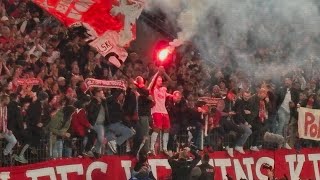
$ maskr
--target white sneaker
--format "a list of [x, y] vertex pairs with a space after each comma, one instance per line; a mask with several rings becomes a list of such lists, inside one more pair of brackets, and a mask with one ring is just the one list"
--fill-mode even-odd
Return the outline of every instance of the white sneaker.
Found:
[[233, 148], [229, 148], [227, 145], [226, 150], [227, 152], [230, 157], [234, 157], [233, 150]]
[[117, 145], [115, 140], [111, 140], [113, 141], [109, 141], [108, 144], [113, 153], [115, 153], [116, 155], [117, 151]]
[[292, 149], [290, 145], [287, 143], [286, 143], [284, 147], [286, 149], [291, 150]]
[[260, 149], [256, 146], [251, 146], [250, 149], [251, 151], [255, 151], [258, 152], [259, 150]]
[[14, 160], [19, 162], [23, 164], [25, 164], [29, 162], [27, 161], [29, 160], [25, 159], [26, 158], [22, 155], [23, 156], [13, 155], [13, 158], [16, 159]]
[[171, 157], [172, 155], [172, 151], [164, 150], [163, 149], [163, 153], [167, 156]]
[[90, 157], [94, 157], [94, 155], [92, 151], [91, 150], [87, 152], [83, 152], [83, 155], [86, 156]]
[[126, 153], [127, 153], [131, 152], [131, 148], [130, 144], [126, 144]]
[[147, 153], [152, 156], [156, 156], [155, 150], [151, 150]]
[[240, 153], [242, 154], [246, 154], [245, 153], [243, 149], [243, 147], [239, 146], [235, 146], [235, 148], [234, 149]]

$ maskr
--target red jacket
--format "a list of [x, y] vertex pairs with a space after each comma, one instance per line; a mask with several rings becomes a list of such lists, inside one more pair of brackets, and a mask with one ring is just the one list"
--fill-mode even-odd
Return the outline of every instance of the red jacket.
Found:
[[86, 111], [83, 109], [77, 109], [73, 114], [71, 117], [71, 124], [72, 132], [77, 136], [84, 137], [86, 134], [88, 129], [89, 129], [91, 125], [88, 120], [87, 117]]

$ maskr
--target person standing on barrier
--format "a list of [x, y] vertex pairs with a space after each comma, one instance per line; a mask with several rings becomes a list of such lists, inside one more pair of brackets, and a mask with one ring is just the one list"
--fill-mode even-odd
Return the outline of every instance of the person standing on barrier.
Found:
[[123, 108], [124, 96], [124, 91], [120, 90], [116, 90], [108, 100], [109, 114], [110, 120], [109, 124], [106, 129], [106, 136], [108, 141], [108, 145], [112, 152], [115, 154], [118, 152], [117, 147], [120, 146], [135, 134], [134, 130], [125, 125], [124, 124], [124, 120], [125, 120]]
[[[53, 117], [52, 118], [52, 119], [46, 127], [46, 129], [50, 131], [50, 141], [52, 149], [52, 157], [55, 158], [62, 158], [66, 140], [68, 140], [71, 136], [72, 135], [68, 132], [71, 122], [71, 117], [75, 110], [76, 109], [72, 106], [68, 105], [69, 106], [63, 106], [59, 109], [57, 111]], [[71, 153], [70, 153], [66, 155], [68, 156], [66, 157], [71, 157]]]
[[[284, 87], [281, 87], [277, 92], [278, 101], [277, 99], [278, 119], [278, 125], [275, 133], [281, 135], [286, 139], [287, 137], [289, 122], [292, 115], [296, 110], [296, 105], [298, 104], [299, 100], [299, 92], [295, 89], [292, 86], [292, 79], [288, 77], [284, 79]], [[285, 147], [285, 148], [290, 149], [292, 148], [286, 142]]]
[[24, 104], [22, 108], [19, 105], [18, 94], [14, 93], [10, 95], [11, 99], [11, 100], [8, 106], [8, 129], [10, 129], [16, 137], [20, 145], [23, 145], [19, 155], [15, 154], [13, 156], [14, 159], [19, 162], [23, 164], [28, 163], [28, 161], [25, 157], [24, 154], [27, 149], [28, 149], [32, 141], [32, 137], [28, 131], [27, 124], [25, 120], [23, 115], [26, 110], [28, 109], [26, 104]]
[[[37, 95], [37, 100], [31, 103], [27, 111], [27, 129], [30, 134], [32, 137], [32, 141], [30, 145], [32, 146], [32, 152], [33, 154], [37, 154], [37, 152], [34, 148], [38, 147], [43, 144], [41, 144], [41, 140], [44, 137], [45, 133], [43, 128], [49, 123], [51, 119], [50, 112], [50, 108], [48, 104], [48, 94], [44, 92], [40, 91]], [[24, 152], [27, 149], [23, 149]], [[19, 161], [22, 159], [16, 159]], [[40, 158], [44, 158], [42, 157], [37, 157]]]
[[158, 134], [162, 131], [163, 131], [163, 135], [162, 140], [163, 140], [162, 147], [164, 153], [168, 155], [168, 152], [167, 147], [169, 139], [170, 121], [168, 113], [165, 105], [167, 96], [168, 97], [172, 97], [172, 95], [168, 93], [167, 92], [167, 88], [163, 86], [162, 82], [164, 81], [160, 75], [161, 74], [170, 79], [166, 73], [164, 68], [160, 67], [158, 72], [153, 78], [149, 86], [150, 88], [149, 88], [154, 99], [154, 106], [151, 108], [151, 112], [153, 120], [153, 132], [151, 136], [151, 141], [150, 154], [155, 155], [155, 144], [157, 140]]
[[136, 125], [136, 134], [134, 140], [134, 148], [133, 148], [136, 155], [139, 156], [139, 152], [143, 150], [147, 152], [149, 151], [149, 132], [151, 108], [153, 101], [153, 99], [145, 85], [144, 79], [140, 76], [138, 76], [135, 81], [135, 84], [137, 88], [137, 103], [136, 110], [138, 114], [138, 121]]
[[[76, 146], [77, 150], [81, 155], [81, 152], [84, 156], [88, 156], [93, 157], [94, 155], [91, 150], [94, 144], [94, 142], [97, 137], [97, 135], [94, 130], [94, 127], [92, 126], [87, 118], [87, 113], [85, 109], [85, 107], [89, 104], [90, 100], [90, 97], [86, 96], [80, 100], [76, 101], [74, 105], [76, 109], [74, 113], [72, 114], [71, 119], [71, 127], [72, 137], [78, 138], [78, 142]], [[84, 139], [87, 135], [87, 141], [88, 142], [84, 143]]]
[[[172, 180], [188, 180], [190, 176], [191, 171], [198, 163], [201, 159], [201, 157], [195, 149], [190, 149], [189, 147], [185, 147], [182, 151], [178, 153], [173, 156], [170, 153], [168, 161], [170, 166], [171, 166], [172, 172]], [[194, 157], [194, 159], [190, 158], [189, 153], [191, 153]]]
[[12, 131], [8, 129], [8, 109], [7, 107], [10, 101], [10, 99], [8, 95], [1, 95], [0, 98], [0, 134], [1, 138], [5, 138], [8, 143], [4, 149], [3, 152], [4, 157], [5, 155], [5, 159], [9, 159], [7, 158], [12, 152], [12, 150], [15, 145], [16, 145], [17, 141]]
[[[253, 104], [253, 103], [250, 99], [252, 96], [250, 91], [246, 91], [242, 92], [242, 97], [241, 99], [237, 99], [235, 103], [235, 110], [236, 114], [234, 120], [238, 126], [242, 128], [247, 130], [248, 132], [251, 131], [255, 131], [258, 129], [253, 129], [251, 130], [253, 120], [256, 116], [258, 111], [256, 107], [256, 104]], [[241, 154], [245, 154], [244, 149], [243, 151], [243, 146], [236, 146], [235, 149], [237, 151], [241, 153]]]
[[[227, 95], [226, 101], [226, 105], [224, 110], [222, 113], [222, 119], [220, 120], [220, 124], [223, 128], [226, 133], [235, 132], [236, 134], [235, 142], [234, 146], [237, 147], [243, 147], [248, 138], [252, 133], [251, 129], [248, 127], [244, 126], [240, 126], [234, 122], [234, 118], [236, 114], [234, 107], [236, 99], [237, 99], [236, 94], [234, 91], [229, 91]], [[226, 150], [229, 156], [234, 157], [233, 148], [228, 145], [227, 144], [226, 149]], [[243, 153], [240, 148], [238, 149], [240, 153]]]
[[269, 116], [269, 111], [270, 113], [272, 108], [273, 108], [267, 95], [268, 91], [268, 90], [264, 88], [260, 88], [257, 93], [257, 95], [252, 97], [251, 102], [255, 105], [256, 109], [256, 110], [252, 111], [253, 118], [251, 122], [249, 121], [250, 126], [252, 126], [252, 136], [250, 137], [251, 141], [251, 145], [250, 150], [255, 151], [259, 151], [259, 147], [262, 146], [263, 135], [267, 132], [269, 128], [268, 126]]
[[98, 156], [102, 153], [102, 148], [105, 143], [105, 127], [107, 124], [109, 120], [109, 112], [108, 107], [106, 101], [105, 95], [103, 91], [103, 90], [97, 88], [93, 90], [93, 96], [94, 96], [91, 101], [87, 108], [87, 117], [91, 125], [95, 131], [96, 132], [91, 132], [92, 134], [97, 133], [97, 141], [94, 147], [94, 149], [92, 153], [90, 151], [90, 154], [94, 153], [97, 157]]
[[[186, 100], [182, 97], [182, 95], [180, 91], [174, 91], [173, 94], [172, 98], [167, 102], [167, 107], [169, 115], [171, 122], [171, 126], [170, 133], [169, 137], [168, 150], [175, 151], [176, 151], [176, 147], [174, 147], [178, 145], [174, 142], [180, 143], [178, 144], [183, 143], [187, 144], [187, 138], [188, 140], [187, 134], [188, 121], [187, 123], [188, 116], [187, 118], [188, 114], [187, 115], [188, 108]], [[176, 137], [179, 136], [181, 137]]]

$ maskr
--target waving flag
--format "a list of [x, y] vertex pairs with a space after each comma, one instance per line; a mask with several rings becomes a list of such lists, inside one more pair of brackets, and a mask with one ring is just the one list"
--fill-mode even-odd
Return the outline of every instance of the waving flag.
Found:
[[31, 0], [35, 3], [54, 16], [59, 20], [69, 27], [84, 26], [88, 31], [91, 36], [90, 40], [94, 40], [89, 44], [93, 47], [96, 48], [99, 53], [105, 56], [109, 53], [113, 52], [119, 55], [119, 58], [123, 61], [126, 59], [127, 55], [123, 47], [129, 44], [135, 37], [134, 32], [135, 26], [135, 22], [143, 10], [144, 4], [144, 0]]

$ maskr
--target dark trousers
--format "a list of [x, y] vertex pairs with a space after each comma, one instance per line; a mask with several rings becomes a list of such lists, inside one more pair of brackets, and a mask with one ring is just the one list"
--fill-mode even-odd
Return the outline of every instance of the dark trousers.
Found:
[[137, 154], [138, 150], [139, 150], [140, 146], [144, 139], [146, 139], [145, 143], [141, 151], [146, 152], [150, 151], [149, 150], [149, 138], [146, 137], [149, 137], [149, 128], [150, 120], [151, 120], [150, 116], [139, 116], [139, 118], [135, 126], [136, 133], [133, 139], [134, 140], [133, 149], [133, 153], [136, 154]]
[[91, 130], [91, 131], [87, 133], [87, 142], [85, 146], [84, 147], [84, 151], [86, 152], [91, 150], [97, 137], [97, 133], [93, 130]]
[[226, 144], [229, 146], [234, 146], [232, 145], [239, 146], [243, 146], [247, 140], [247, 139], [252, 133], [251, 129], [246, 125], [242, 124], [237, 124], [231, 119], [226, 118], [222, 118], [220, 121], [220, 124], [221, 126], [227, 134], [225, 135], [228, 135], [230, 131], [231, 133], [232, 131], [236, 133], [234, 138], [235, 142], [235, 145], [234, 143], [230, 144]]
[[262, 145], [263, 137], [265, 133], [266, 132], [267, 132], [269, 127], [267, 123], [266, 124], [267, 119], [263, 124], [262, 122], [258, 120], [255, 120], [251, 123], [252, 127], [252, 134], [249, 139], [251, 146], [257, 146]]
[[182, 124], [175, 123], [171, 125], [169, 136], [168, 145], [168, 150], [174, 151], [174, 153], [177, 149], [177, 146], [180, 144], [187, 144], [188, 142], [188, 140], [187, 127], [180, 125]]
[[29, 144], [29, 146], [32, 142], [32, 138], [33, 138], [30, 133], [26, 130], [13, 130], [13, 134], [14, 134], [18, 142], [24, 144]]
[[45, 134], [42, 128], [36, 126], [32, 126], [28, 128], [27, 131], [30, 137], [31, 136], [32, 138], [30, 144], [30, 145], [34, 147], [39, 147], [37, 146], [41, 145], [41, 140], [44, 136], [45, 138]]

